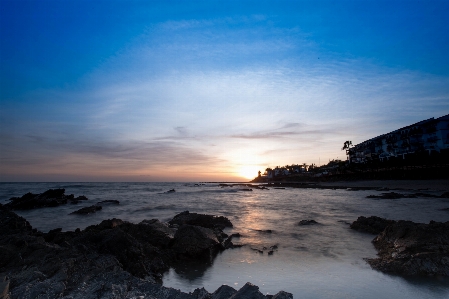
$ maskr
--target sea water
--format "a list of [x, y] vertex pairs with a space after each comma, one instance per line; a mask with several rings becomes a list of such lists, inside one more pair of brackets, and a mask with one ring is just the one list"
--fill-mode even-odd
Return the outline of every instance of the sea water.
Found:
[[[438, 221], [449, 221], [449, 199], [437, 198], [409, 198], [390, 200], [367, 199], [367, 195], [381, 193], [377, 191], [360, 191], [317, 189], [297, 189], [293, 188], [245, 191], [238, 187], [222, 187], [217, 184], [167, 183], [0, 183], [0, 203], [7, 203], [10, 197], [21, 196], [27, 192], [41, 193], [51, 188], [66, 188], [66, 194], [85, 195], [90, 199], [77, 205], [68, 204], [53, 208], [46, 208], [16, 212], [27, 219], [32, 226], [44, 232], [60, 227], [65, 231], [97, 224], [105, 219], [118, 218], [135, 223], [148, 219], [169, 220], [182, 211], [227, 216], [235, 226], [225, 230], [228, 234], [238, 232], [242, 237], [234, 239], [234, 243], [246, 244], [244, 247], [226, 250], [218, 254], [211, 263], [178, 264], [163, 275], [163, 285], [187, 292], [202, 287], [211, 292], [224, 283], [238, 289], [248, 282], [256, 284], [264, 294], [274, 294], [281, 290], [293, 293], [296, 298], [449, 298], [449, 282], [447, 278], [426, 278], [412, 277], [406, 278], [387, 274], [371, 269], [364, 259], [376, 257], [376, 251], [371, 242], [375, 236], [351, 230], [348, 226], [360, 216], [377, 216], [389, 219], [427, 223], [431, 220]], [[73, 211], [103, 200], [120, 200], [120, 205], [104, 205], [102, 211], [89, 215], [68, 215]], [[315, 220], [319, 224], [298, 226], [300, 220]], [[276, 246], [273, 254], [267, 255], [271, 246]], [[167, 193], [171, 188], [177, 191]]]

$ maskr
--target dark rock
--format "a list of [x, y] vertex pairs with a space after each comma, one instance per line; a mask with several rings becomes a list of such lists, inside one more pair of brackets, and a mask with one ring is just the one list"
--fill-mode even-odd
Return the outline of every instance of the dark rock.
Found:
[[214, 232], [210, 229], [204, 227], [189, 225], [181, 225], [174, 235], [174, 240], [172, 248], [177, 254], [182, 256], [202, 258], [210, 259], [213, 254], [218, 250], [220, 242], [218, 240]]
[[384, 231], [377, 236], [372, 242], [378, 251], [378, 258], [366, 260], [375, 269], [385, 272], [406, 275], [423, 275], [432, 276], [436, 275], [449, 276], [449, 222], [441, 223], [432, 221], [428, 224], [414, 223], [410, 221], [397, 221], [387, 226]]
[[293, 299], [293, 295], [290, 293], [283, 291], [281, 291], [279, 292], [271, 298], [274, 299]]
[[266, 299], [266, 297], [259, 291], [259, 287], [247, 282], [244, 286], [233, 295], [228, 299]]
[[[48, 234], [34, 230], [26, 220], [0, 204], [0, 273], [8, 273], [9, 280], [0, 278], [0, 291], [9, 290], [10, 298], [137, 298], [141, 297], [167, 299], [171, 298], [188, 299], [228, 298], [238, 293], [227, 285], [220, 288], [212, 294], [203, 289], [197, 289], [190, 295], [171, 288], [167, 288], [156, 283], [168, 268], [178, 264], [180, 258], [196, 260], [198, 256], [194, 257], [189, 256], [213, 251], [219, 247], [216, 230], [196, 226], [182, 225], [177, 231], [156, 220], [148, 220], [135, 224], [117, 219], [106, 220], [97, 225], [92, 225], [82, 231], [78, 229], [74, 232], [63, 232], [59, 229], [51, 230]], [[260, 294], [253, 289], [244, 286], [240, 292], [241, 297], [233, 298], [260, 298]], [[179, 254], [179, 244], [183, 244], [183, 253]], [[247, 297], [248, 293], [257, 297]], [[184, 230], [187, 236], [181, 235]], [[187, 237], [194, 241], [186, 241]]]
[[312, 225], [317, 224], [319, 223], [314, 220], [302, 220], [297, 224], [300, 225]]
[[395, 221], [382, 218], [376, 216], [372, 216], [368, 217], [361, 216], [349, 226], [351, 227], [349, 228], [363, 232], [366, 232], [372, 234], [378, 234], [382, 232], [387, 226], [392, 224], [396, 222]]
[[388, 193], [383, 193], [380, 195], [368, 195], [366, 198], [386, 199], [392, 199], [409, 198], [413, 198], [417, 196], [411, 195], [406, 195], [394, 192], [390, 192]]
[[192, 296], [197, 299], [211, 299], [211, 294], [207, 292], [208, 291], [204, 289], [204, 286], [203, 288], [199, 288], [195, 289], [193, 293], [191, 293]]
[[68, 200], [73, 198], [73, 196], [65, 195], [65, 189], [49, 189], [43, 193], [39, 194], [28, 193], [19, 198], [20, 197], [16, 197], [10, 198], [10, 202], [4, 206], [11, 209], [22, 210], [38, 208], [47, 207], [54, 207], [62, 204], [66, 204]]
[[101, 201], [96, 204], [119, 204], [121, 203], [117, 200], [103, 200], [105, 201]]
[[85, 196], [83, 195], [82, 195], [80, 196], [79, 196], [75, 198], [74, 199], [74, 200], [79, 201], [84, 201], [89, 199]]
[[223, 285], [216, 290], [216, 291], [211, 294], [211, 299], [228, 299], [236, 293], [237, 293], [237, 290], [227, 285]]
[[217, 216], [201, 214], [193, 213], [189, 213], [189, 211], [185, 211], [177, 215], [171, 220], [169, 222], [170, 225], [181, 225], [185, 224], [199, 226], [212, 229], [217, 228], [222, 230], [226, 227], [233, 227], [233, 226], [229, 219], [223, 216]]
[[270, 229], [266, 230], [256, 230], [257, 232], [264, 233], [271, 233], [274, 231], [272, 230], [268, 230]]
[[91, 206], [82, 208], [78, 210], [71, 213], [69, 214], [76, 214], [87, 215], [93, 213], [102, 209], [102, 207], [97, 205], [93, 205]]

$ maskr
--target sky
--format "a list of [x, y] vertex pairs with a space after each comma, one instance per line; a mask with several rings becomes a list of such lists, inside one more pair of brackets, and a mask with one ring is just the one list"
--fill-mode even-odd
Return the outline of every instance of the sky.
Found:
[[449, 114], [449, 1], [184, 1], [46, 1], [0, 0], [0, 182], [25, 181], [245, 181], [270, 167], [304, 163], [322, 165], [333, 159], [346, 159], [342, 146], [347, 139], [354, 144], [431, 117], [438, 117]]

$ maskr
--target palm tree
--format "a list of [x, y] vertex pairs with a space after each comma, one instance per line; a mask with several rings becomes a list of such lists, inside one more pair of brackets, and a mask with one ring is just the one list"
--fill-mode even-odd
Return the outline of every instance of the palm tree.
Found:
[[352, 145], [352, 141], [346, 141], [345, 140], [344, 145], [341, 150], [346, 150], [346, 154], [349, 158], [349, 151], [350, 147], [354, 146]]

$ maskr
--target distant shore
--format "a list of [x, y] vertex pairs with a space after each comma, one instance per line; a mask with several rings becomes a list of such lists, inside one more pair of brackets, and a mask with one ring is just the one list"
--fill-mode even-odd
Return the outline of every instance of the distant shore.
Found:
[[424, 191], [449, 192], [449, 179], [431, 179], [427, 180], [331, 180], [325, 180], [321, 181], [317, 180], [312, 180], [308, 181], [304, 180], [300, 181], [282, 180], [263, 182], [252, 181], [246, 184], [242, 182], [236, 185], [245, 185], [250, 188], [253, 184], [257, 184], [260, 186], [272, 187], [277, 186], [299, 188], [339, 189], [352, 188], [356, 188], [360, 190], [399, 190]]

